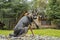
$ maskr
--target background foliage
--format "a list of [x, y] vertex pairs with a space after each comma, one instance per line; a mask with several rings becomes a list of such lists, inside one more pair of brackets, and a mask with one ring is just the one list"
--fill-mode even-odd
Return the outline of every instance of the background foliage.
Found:
[[0, 21], [4, 23], [5, 23], [6, 26], [3, 28], [7, 29], [11, 29], [11, 25], [13, 29], [13, 25], [14, 27], [16, 22], [20, 16], [20, 14], [24, 13], [23, 12], [28, 10], [29, 8], [28, 9], [29, 5], [25, 2], [27, 1], [22, 0], [24, 1], [18, 0], [0, 0]]
[[32, 1], [24, 0], [0, 0], [0, 21], [5, 24], [4, 29], [13, 29], [13, 27], [17, 24], [15, 23], [19, 20], [17, 19], [21, 19], [19, 18], [22, 14], [23, 13], [25, 12], [23, 11], [30, 11], [30, 10], [35, 12], [36, 13], [41, 14], [41, 13], [45, 15], [47, 15], [47, 19], [53, 21], [53, 23], [57, 25], [59, 29], [60, 27], [59, 23], [60, 25], [60, 0], [30, 0]]
[[47, 2], [49, 2], [46, 8], [47, 15], [49, 20], [53, 20], [53, 23], [57, 25], [58, 28], [60, 28], [60, 0], [50, 0]]

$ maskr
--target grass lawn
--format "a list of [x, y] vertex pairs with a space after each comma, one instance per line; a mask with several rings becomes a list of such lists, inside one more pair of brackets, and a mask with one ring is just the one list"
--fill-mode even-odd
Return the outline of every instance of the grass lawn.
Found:
[[[45, 35], [49, 36], [53, 36], [60, 37], [60, 30], [54, 29], [36, 29], [32, 31], [34, 32], [35, 36], [36, 34], [39, 35], [45, 36]], [[9, 35], [7, 34], [14, 32], [11, 30], [0, 30], [0, 34], [7, 35]], [[29, 29], [28, 34], [31, 34], [31, 31]]]

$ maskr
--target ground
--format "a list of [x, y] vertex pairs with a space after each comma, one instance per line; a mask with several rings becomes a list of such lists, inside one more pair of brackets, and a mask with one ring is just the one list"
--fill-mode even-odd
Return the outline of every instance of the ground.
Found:
[[[33, 30], [34, 34], [37, 35], [35, 34], [45, 36], [46, 35], [47, 36], [51, 36], [60, 37], [60, 30], [56, 29], [37, 29]], [[8, 34], [13, 32], [13, 30], [0, 30], [0, 34], [7, 35], [8, 35]], [[30, 29], [27, 34], [31, 34], [31, 33]]]

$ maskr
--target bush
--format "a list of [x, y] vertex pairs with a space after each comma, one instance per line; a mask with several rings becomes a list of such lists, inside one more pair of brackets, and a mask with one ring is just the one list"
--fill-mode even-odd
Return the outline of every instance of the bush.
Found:
[[55, 19], [54, 18], [53, 23], [56, 24], [57, 28], [60, 29], [60, 19]]

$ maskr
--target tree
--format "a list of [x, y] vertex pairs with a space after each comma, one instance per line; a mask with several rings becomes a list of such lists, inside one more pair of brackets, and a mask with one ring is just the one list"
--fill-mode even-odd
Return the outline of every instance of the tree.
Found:
[[[12, 23], [16, 23], [14, 21], [16, 21], [20, 18], [19, 17], [23, 12], [28, 10], [29, 6], [27, 2], [23, 0], [24, 1], [19, 0], [15, 1], [17, 0], [2, 0], [4, 1], [1, 0], [0, 3], [0, 21], [4, 22], [6, 25], [5, 24], [6, 27], [4, 28], [10, 29], [10, 24]], [[11, 21], [12, 19], [13, 21]], [[20, 3], [21, 2], [23, 3]]]
[[47, 15], [49, 20], [53, 20], [54, 24], [59, 25], [60, 23], [59, 19], [60, 21], [60, 1], [58, 0], [49, 0], [49, 2], [46, 9]]
[[33, 10], [37, 10], [38, 15], [39, 14], [44, 12], [45, 13], [47, 2], [47, 0], [33, 0], [32, 3], [33, 4], [32, 8]]

